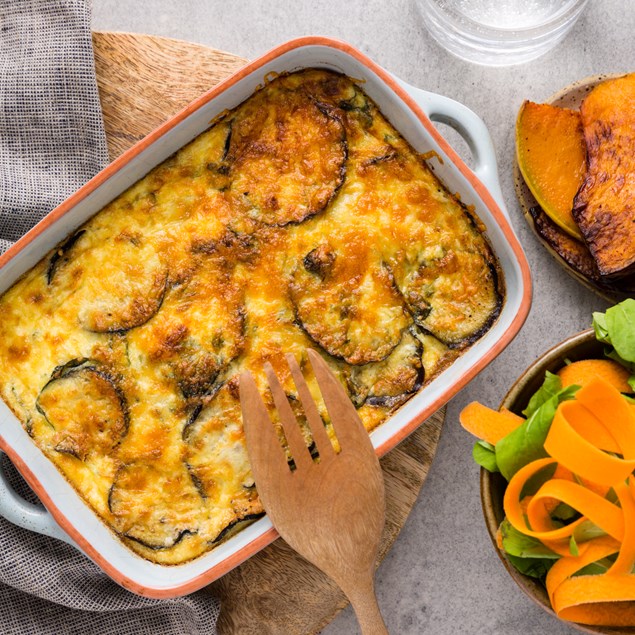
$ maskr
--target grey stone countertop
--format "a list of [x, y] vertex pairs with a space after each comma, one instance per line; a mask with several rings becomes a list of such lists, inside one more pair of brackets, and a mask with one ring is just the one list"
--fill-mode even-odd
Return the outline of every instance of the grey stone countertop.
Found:
[[[491, 68], [469, 64], [446, 53], [427, 35], [415, 0], [300, 0], [295, 2], [280, 0], [94, 0], [93, 29], [155, 34], [197, 42], [253, 59], [279, 43], [303, 35], [326, 35], [346, 40], [396, 75], [413, 85], [457, 99], [480, 115], [491, 132], [497, 152], [502, 189], [515, 230], [527, 254], [533, 276], [534, 290], [532, 309], [524, 327], [508, 348], [449, 403], [444, 431], [430, 473], [413, 510], [393, 548], [378, 570], [376, 581], [379, 603], [390, 633], [448, 635], [458, 633], [497, 635], [563, 634], [578, 632], [544, 613], [518, 590], [502, 567], [486, 532], [480, 505], [478, 470], [471, 457], [472, 438], [458, 426], [458, 413], [473, 399], [495, 407], [513, 380], [543, 352], [566, 337], [589, 326], [592, 311], [605, 309], [606, 303], [568, 276], [542, 247], [527, 226], [514, 194], [512, 170], [514, 150], [514, 123], [519, 106], [525, 98], [539, 102], [575, 80], [602, 73], [635, 71], [635, 8], [630, 0], [592, 0], [573, 30], [559, 46], [534, 62], [513, 67]], [[350, 607], [325, 628], [324, 635], [337, 635], [360, 632]]]

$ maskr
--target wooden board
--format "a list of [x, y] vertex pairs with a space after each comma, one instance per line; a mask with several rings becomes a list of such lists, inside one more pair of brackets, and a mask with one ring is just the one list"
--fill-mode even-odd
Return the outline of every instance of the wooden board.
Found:
[[[171, 39], [133, 34], [96, 32], [93, 37], [97, 76], [111, 159], [115, 158], [159, 124], [182, 108], [193, 99], [242, 66], [247, 60], [218, 50]], [[347, 604], [345, 597], [332, 582], [279, 539], [258, 554], [211, 585], [208, 592], [221, 599], [222, 608], [218, 627], [220, 635], [306, 635], [318, 632]], [[386, 488], [387, 510], [386, 523], [380, 550], [380, 561], [384, 558], [403, 526], [417, 498], [436, 450], [444, 418], [443, 409], [431, 417], [414, 433], [381, 460]]]

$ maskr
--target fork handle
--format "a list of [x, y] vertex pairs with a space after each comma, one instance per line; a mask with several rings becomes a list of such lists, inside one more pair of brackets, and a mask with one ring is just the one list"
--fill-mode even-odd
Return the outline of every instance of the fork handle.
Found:
[[359, 623], [362, 635], [389, 635], [379, 609], [375, 592], [373, 579], [371, 577], [370, 581], [364, 584], [356, 584], [355, 588], [347, 589], [346, 594], [354, 610]]

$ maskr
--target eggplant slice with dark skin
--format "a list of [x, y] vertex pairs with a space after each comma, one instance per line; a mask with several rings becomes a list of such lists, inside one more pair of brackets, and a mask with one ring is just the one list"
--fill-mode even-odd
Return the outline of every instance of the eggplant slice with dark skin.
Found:
[[64, 241], [51, 256], [47, 270], [47, 282], [50, 286], [59, 267], [60, 270], [69, 260], [72, 249], [83, 235], [86, 233], [86, 230], [79, 230]]
[[232, 121], [231, 136], [225, 161], [229, 167], [230, 181], [229, 196], [249, 217], [265, 224], [283, 226], [290, 223], [299, 223], [325, 209], [343, 184], [346, 171], [347, 147], [344, 127], [340, 119], [302, 92], [283, 90], [263, 100], [257, 95], [241, 109], [240, 114]]
[[347, 380], [348, 387], [352, 401], [357, 408], [365, 403], [369, 405], [386, 407], [392, 409], [404, 402], [423, 385], [425, 372], [422, 362], [423, 347], [421, 342], [417, 337], [415, 325], [404, 331], [400, 343], [386, 359], [376, 363], [351, 367]]
[[198, 533], [196, 517], [201, 505], [201, 498], [193, 484], [187, 471], [181, 463], [175, 465], [172, 470], [166, 471], [163, 464], [159, 467], [144, 462], [125, 465], [118, 469], [108, 497], [108, 507], [116, 519], [115, 526], [123, 536], [153, 550], [171, 549], [189, 534]]
[[165, 299], [162, 308], [152, 320], [127, 336], [132, 346], [146, 352], [148, 363], [164, 364], [167, 375], [174, 378], [184, 396], [189, 399], [212, 394], [218, 389], [217, 380], [230, 363], [241, 351], [244, 343], [244, 314], [242, 290], [227, 271], [217, 270], [215, 262], [205, 262], [188, 281], [170, 290]]
[[[80, 231], [63, 244], [51, 259], [47, 274], [49, 283], [75, 290], [66, 299], [75, 309], [79, 323], [85, 330], [101, 333], [124, 332], [146, 323], [160, 308], [167, 285], [167, 268], [163, 265], [154, 245], [140, 233], [130, 229], [98, 242], [85, 231]], [[93, 274], [102, 270], [108, 270], [110, 275], [102, 276]], [[114, 268], [110, 265], [114, 262], [118, 265]]]
[[129, 421], [128, 409], [125, 397], [116, 379], [99, 363], [88, 359], [75, 359], [55, 369], [50, 379], [38, 395], [36, 407], [55, 431], [54, 444], [57, 451], [74, 456], [83, 461], [92, 453], [102, 456], [110, 454], [127, 433]]
[[259, 513], [262, 509], [255, 488], [244, 443], [241, 412], [237, 389], [238, 383], [236, 378], [225, 383], [207, 405], [195, 412], [188, 421], [182, 433], [182, 437], [185, 443], [184, 452], [184, 460], [193, 483], [201, 497], [213, 505], [215, 500], [222, 496], [228, 484], [227, 479], [231, 477], [234, 481], [232, 491], [241, 493], [233, 495], [232, 504], [236, 509], [240, 509], [240, 517], [249, 513]]
[[399, 343], [403, 332], [412, 322], [396, 289], [389, 271], [381, 265], [376, 266], [371, 262], [373, 255], [368, 247], [356, 236], [349, 241], [345, 235], [336, 245], [322, 243], [305, 255], [295, 266], [289, 288], [297, 319], [301, 326], [312, 339], [331, 355], [353, 365], [361, 365], [384, 360]]
[[498, 276], [496, 270], [480, 251], [456, 251], [449, 249], [436, 258], [411, 262], [403, 261], [392, 269], [396, 283], [417, 325], [451, 348], [463, 348], [478, 339], [489, 328], [500, 312], [502, 300], [498, 290]]

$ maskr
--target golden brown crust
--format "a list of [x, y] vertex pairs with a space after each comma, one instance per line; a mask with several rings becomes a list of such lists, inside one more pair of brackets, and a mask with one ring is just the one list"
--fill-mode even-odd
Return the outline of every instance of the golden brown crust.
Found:
[[[263, 512], [249, 468], [240, 413], [237, 378], [242, 370], [252, 371], [277, 425], [263, 372], [265, 362], [271, 363], [289, 397], [309, 446], [311, 439], [285, 357], [290, 352], [299, 360], [315, 393], [305, 349], [318, 347], [353, 399], [368, 430], [373, 429], [459, 354], [447, 346], [466, 346], [495, 319], [502, 289], [494, 280], [495, 260], [478, 224], [351, 79], [327, 71], [309, 70], [276, 78], [104, 208], [0, 297], [0, 392], [40, 447], [102, 518], [136, 553], [157, 563], [177, 564], [202, 554]], [[329, 435], [337, 447], [326, 408], [317, 404]], [[422, 318], [422, 306], [431, 305], [436, 321]], [[443, 338], [430, 334], [442, 321]], [[433, 292], [422, 299], [423, 279]], [[472, 317], [476, 295], [480, 315]]]
[[231, 181], [230, 195], [249, 217], [271, 225], [283, 225], [293, 222], [299, 222], [322, 211], [333, 198], [344, 181], [347, 150], [346, 140], [342, 123], [303, 92], [283, 88], [272, 95], [263, 91], [250, 100], [231, 121], [231, 139], [225, 160]]
[[598, 85], [582, 103], [580, 110], [587, 150], [587, 173], [583, 184], [574, 201], [573, 216], [603, 276], [620, 276], [629, 273], [635, 266], [635, 157], [632, 150], [635, 146], [635, 73], [620, 78], [606, 81]]

